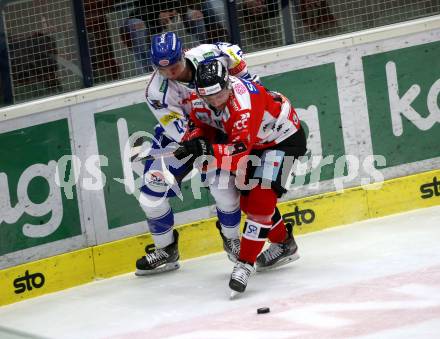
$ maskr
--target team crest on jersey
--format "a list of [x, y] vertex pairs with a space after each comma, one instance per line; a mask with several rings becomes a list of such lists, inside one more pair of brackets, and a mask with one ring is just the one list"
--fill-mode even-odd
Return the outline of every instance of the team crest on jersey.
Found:
[[166, 181], [163, 174], [159, 171], [149, 171], [145, 173], [144, 180], [146, 185], [149, 185], [159, 187], [166, 187], [167, 185]]
[[237, 83], [234, 87], [234, 88], [236, 92], [237, 93], [241, 95], [245, 94], [246, 92], [247, 91], [245, 86], [241, 83]]

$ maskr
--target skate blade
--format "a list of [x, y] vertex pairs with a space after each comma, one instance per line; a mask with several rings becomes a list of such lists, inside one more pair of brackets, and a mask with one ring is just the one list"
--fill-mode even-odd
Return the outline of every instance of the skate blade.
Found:
[[228, 258], [231, 262], [235, 264], [237, 261], [237, 257], [235, 257], [235, 256], [231, 254], [227, 254]]
[[230, 300], [233, 300], [240, 296], [242, 293], [243, 292], [234, 291], [236, 290], [231, 290], [230, 296]]
[[156, 274], [165, 272], [179, 269], [180, 268], [180, 264], [177, 262], [173, 262], [175, 263], [168, 263], [151, 270], [143, 270], [137, 269], [135, 273], [136, 276], [141, 276], [154, 275]]
[[256, 269], [257, 272], [262, 272], [276, 268], [287, 264], [294, 261], [298, 260], [300, 257], [298, 253], [295, 253], [291, 255], [282, 259], [276, 263], [270, 266], [260, 267], [257, 264]]

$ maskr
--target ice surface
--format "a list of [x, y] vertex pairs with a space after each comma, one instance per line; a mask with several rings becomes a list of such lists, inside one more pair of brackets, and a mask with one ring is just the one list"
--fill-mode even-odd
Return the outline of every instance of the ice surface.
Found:
[[[366, 339], [381, 338], [440, 338], [440, 206], [387, 217], [370, 220], [297, 237], [301, 258], [290, 264], [271, 271], [259, 273], [252, 277], [245, 293], [231, 302], [228, 281], [233, 265], [223, 253], [183, 262], [179, 270], [154, 276], [138, 277], [130, 274], [100, 281], [0, 308], [0, 326], [23, 331], [38, 336], [50, 338], [110, 338], [114, 339], [157, 338], [241, 338], [348, 338], [353, 337]], [[270, 307], [271, 313], [258, 315], [256, 309], [265, 306]]]

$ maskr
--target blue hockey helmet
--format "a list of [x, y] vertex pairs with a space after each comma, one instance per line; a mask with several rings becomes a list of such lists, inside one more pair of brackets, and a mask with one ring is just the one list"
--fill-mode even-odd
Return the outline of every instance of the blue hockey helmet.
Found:
[[167, 32], [153, 36], [151, 44], [151, 55], [152, 61], [155, 66], [161, 67], [165, 67], [176, 63], [181, 60], [182, 56], [182, 45], [181, 41], [178, 37], [174, 32]]

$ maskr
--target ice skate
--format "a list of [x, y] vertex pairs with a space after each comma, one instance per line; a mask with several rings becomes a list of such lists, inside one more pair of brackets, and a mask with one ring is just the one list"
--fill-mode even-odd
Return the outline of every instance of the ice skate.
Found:
[[299, 259], [298, 251], [298, 247], [293, 236], [291, 224], [286, 224], [287, 231], [288, 237], [284, 242], [280, 243], [271, 243], [268, 249], [262, 252], [258, 257], [256, 263], [256, 271], [259, 272], [284, 265], [296, 260]]
[[230, 280], [229, 285], [231, 289], [231, 298], [232, 298], [239, 293], [243, 293], [246, 289], [249, 278], [255, 271], [254, 266], [248, 263], [244, 262], [238, 260], [236, 264], [233, 269]]
[[146, 249], [147, 254], [141, 258], [136, 261], [136, 269], [135, 275], [140, 276], [155, 274], [159, 273], [178, 269], [180, 265], [178, 261], [179, 259], [178, 244], [178, 232], [175, 230], [173, 230], [174, 242], [167, 246], [163, 248], [155, 248], [154, 244], [148, 245]]
[[227, 254], [228, 258], [231, 262], [236, 263], [237, 261], [240, 250], [240, 239], [238, 238], [226, 238], [221, 231], [221, 226], [219, 222], [217, 220], [216, 225], [217, 229], [218, 229], [223, 242], [223, 247], [225, 251]]

